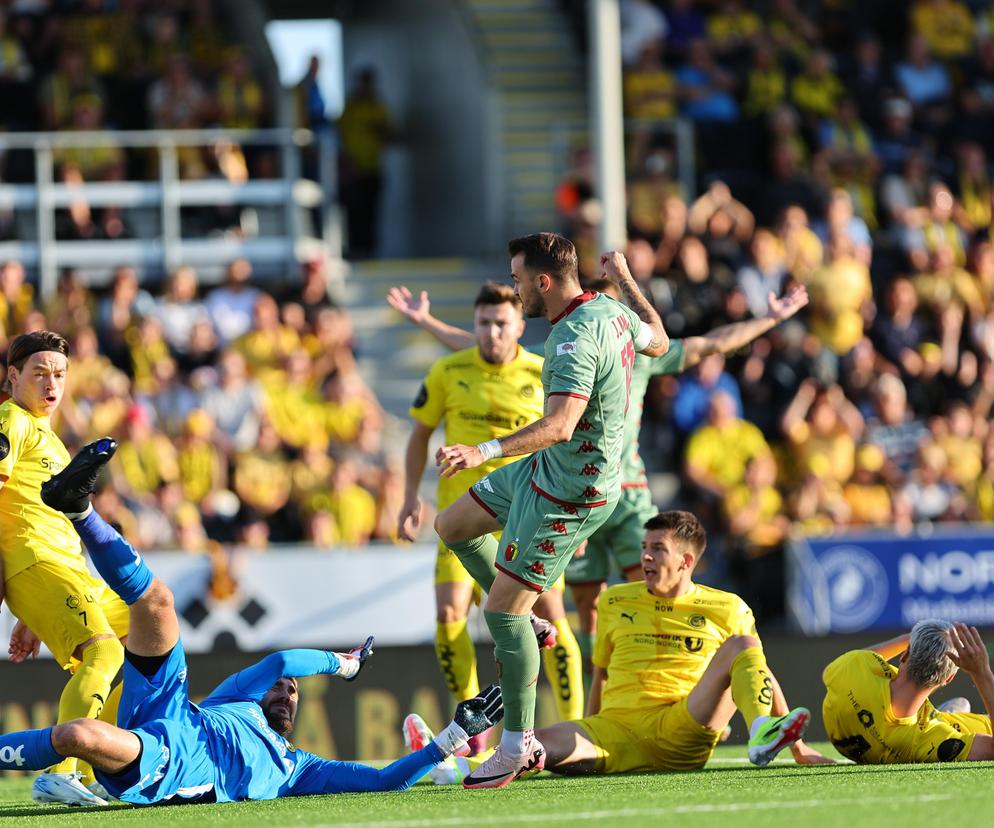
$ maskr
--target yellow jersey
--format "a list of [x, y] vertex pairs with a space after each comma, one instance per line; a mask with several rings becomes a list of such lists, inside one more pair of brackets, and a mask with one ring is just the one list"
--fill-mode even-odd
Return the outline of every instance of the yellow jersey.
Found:
[[[518, 353], [510, 363], [492, 364], [485, 361], [476, 346], [438, 359], [428, 371], [414, 404], [409, 411], [411, 417], [433, 429], [445, 420], [445, 440], [447, 445], [458, 444], [473, 445], [504, 436], [543, 417], [544, 398], [541, 377], [543, 358], [518, 346]], [[494, 470], [522, 458], [510, 457], [491, 460], [474, 469], [463, 470], [450, 479], [439, 479], [437, 508], [442, 509], [456, 500], [473, 484]]]
[[607, 670], [607, 680], [603, 690], [601, 712], [613, 709], [628, 710], [674, 703], [688, 696], [697, 684], [720, 645], [733, 635], [757, 635], [752, 611], [742, 599], [734, 594], [695, 584], [687, 593], [676, 598], [663, 598], [651, 594], [643, 583], [633, 582], [610, 587], [599, 597], [597, 634], [592, 663]]
[[941, 714], [927, 699], [916, 716], [900, 717], [894, 715], [891, 705], [891, 682], [898, 674], [898, 669], [877, 653], [869, 650], [857, 650], [848, 652], [831, 662], [822, 674], [827, 690], [823, 705], [823, 719], [828, 736], [840, 753], [858, 763], [877, 764], [966, 760], [976, 733], [992, 733], [988, 717], [974, 714]]
[[40, 485], [65, 467], [71, 459], [67, 449], [53, 430], [48, 417], [36, 417], [10, 399], [0, 405], [0, 479], [3, 483], [0, 493], [0, 550], [5, 570], [4, 577], [8, 579], [39, 561], [50, 561], [86, 572], [80, 539], [68, 517], [44, 505], [40, 498]]

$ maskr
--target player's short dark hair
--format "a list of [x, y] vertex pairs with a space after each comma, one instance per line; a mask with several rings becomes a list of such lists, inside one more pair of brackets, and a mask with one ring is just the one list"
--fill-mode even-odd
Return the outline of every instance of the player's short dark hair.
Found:
[[652, 517], [643, 526], [648, 531], [664, 531], [688, 545], [697, 559], [705, 549], [707, 539], [706, 530], [696, 516], [686, 511], [675, 510], [660, 513]]
[[65, 356], [69, 356], [69, 343], [64, 337], [57, 333], [43, 330], [19, 335], [13, 339], [8, 348], [6, 362], [8, 366], [12, 365], [20, 371], [29, 357], [35, 353], [50, 351], [60, 353]]
[[482, 285], [474, 301], [474, 307], [499, 305], [507, 303], [519, 310], [521, 309], [521, 303], [512, 286], [492, 281], [488, 281]]
[[554, 233], [542, 232], [513, 239], [508, 243], [508, 251], [511, 258], [524, 253], [524, 266], [535, 273], [547, 273], [558, 282], [578, 281], [578, 261], [575, 247], [566, 237]]

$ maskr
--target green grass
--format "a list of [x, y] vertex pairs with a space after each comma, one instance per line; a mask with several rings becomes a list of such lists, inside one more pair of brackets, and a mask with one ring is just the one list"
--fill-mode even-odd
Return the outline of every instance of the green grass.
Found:
[[564, 779], [547, 775], [520, 781], [501, 791], [465, 791], [456, 787], [438, 787], [422, 784], [405, 793], [344, 795], [285, 799], [269, 802], [147, 808], [69, 809], [34, 806], [30, 800], [31, 777], [0, 780], [0, 824], [5, 828], [77, 826], [236, 826], [240, 828], [283, 826], [380, 826], [422, 828], [434, 826], [574, 826], [598, 825], [637, 828], [644, 826], [732, 826], [736, 828], [791, 826], [854, 828], [861, 826], [928, 828], [945, 825], [985, 826], [994, 821], [994, 803], [991, 796], [993, 763], [975, 763], [950, 765], [861, 767], [852, 765], [801, 767], [786, 758], [763, 770], [743, 763], [743, 747], [720, 747], [710, 768], [692, 773], [624, 775]]

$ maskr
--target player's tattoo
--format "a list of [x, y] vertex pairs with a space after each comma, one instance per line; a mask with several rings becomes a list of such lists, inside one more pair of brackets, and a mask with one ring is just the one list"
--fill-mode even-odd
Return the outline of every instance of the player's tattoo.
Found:
[[640, 290], [631, 274], [618, 280], [618, 285], [627, 303], [635, 312], [643, 323], [650, 327], [654, 333], [645, 351], [655, 351], [668, 344], [669, 339], [665, 332], [661, 318], [656, 310]]

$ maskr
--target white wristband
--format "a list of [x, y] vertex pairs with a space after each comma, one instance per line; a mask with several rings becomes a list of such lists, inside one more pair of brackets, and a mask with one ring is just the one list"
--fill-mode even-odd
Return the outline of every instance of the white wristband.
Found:
[[478, 444], [476, 447], [481, 453], [485, 461], [500, 458], [504, 455], [499, 441], [497, 438]]

